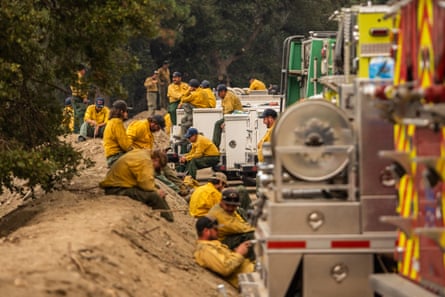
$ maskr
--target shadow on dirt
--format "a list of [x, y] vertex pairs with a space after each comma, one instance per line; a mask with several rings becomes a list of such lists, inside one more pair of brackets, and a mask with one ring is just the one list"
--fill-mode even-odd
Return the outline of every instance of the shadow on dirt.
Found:
[[8, 236], [8, 235], [27, 224], [30, 220], [36, 216], [40, 211], [39, 209], [30, 209], [26, 206], [23, 206], [16, 209], [7, 215], [0, 219], [0, 238]]

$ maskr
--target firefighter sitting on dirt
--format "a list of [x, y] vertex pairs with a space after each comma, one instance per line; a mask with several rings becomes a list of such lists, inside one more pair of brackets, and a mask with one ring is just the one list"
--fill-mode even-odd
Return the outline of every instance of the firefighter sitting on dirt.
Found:
[[132, 150], [132, 142], [128, 136], [127, 136], [124, 124], [124, 121], [128, 119], [128, 108], [126, 102], [122, 100], [118, 100], [113, 103], [113, 105], [110, 111], [110, 116], [104, 131], [103, 142], [104, 151], [107, 162], [108, 167], [111, 167], [112, 164], [126, 152]]
[[[221, 225], [218, 229], [218, 239], [227, 246], [232, 249], [234, 248], [243, 242], [254, 239], [254, 234], [255, 228], [248, 223], [246, 218], [239, 210], [239, 206], [241, 205], [240, 194], [236, 189], [228, 188], [222, 192], [222, 198], [219, 204], [212, 207], [208, 213], [207, 216], [216, 218]], [[248, 259], [255, 260], [255, 255], [252, 247], [247, 255]]]
[[80, 134], [78, 137], [79, 142], [87, 140], [87, 137], [102, 138], [107, 122], [108, 122], [110, 110], [105, 105], [105, 99], [101, 97], [95, 98], [95, 104], [89, 105], [86, 110], [84, 117], [84, 121], [81, 126], [80, 130]]
[[114, 162], [104, 179], [99, 185], [104, 189], [106, 195], [112, 195], [127, 196], [133, 199], [141, 202], [155, 209], [166, 210], [161, 212], [161, 217], [170, 222], [174, 221], [173, 215], [170, 211], [170, 208], [165, 199], [166, 193], [161, 190], [157, 190], [155, 182], [155, 170], [166, 165], [166, 159], [162, 159], [152, 158], [150, 151], [143, 149], [134, 149], [124, 154]]
[[191, 216], [197, 218], [205, 216], [212, 207], [220, 202], [222, 195], [221, 193], [227, 183], [227, 178], [225, 174], [221, 172], [215, 172], [209, 179], [208, 183], [204, 185], [197, 187], [194, 191], [190, 198], [189, 205], [189, 212]]
[[216, 219], [205, 216], [198, 219], [196, 223], [196, 229], [198, 236], [197, 245], [195, 249], [194, 256], [196, 263], [202, 267], [206, 268], [220, 275], [232, 285], [236, 288], [238, 288], [238, 274], [243, 273], [249, 273], [254, 271], [254, 265], [249, 259], [245, 258], [252, 244], [249, 240], [241, 243], [232, 249], [218, 240], [218, 222]]
[[161, 181], [182, 196], [186, 196], [190, 190], [177, 175], [175, 170], [174, 170], [167, 165], [167, 158], [165, 152], [169, 144], [168, 139], [164, 131], [165, 125], [165, 120], [163, 116], [159, 115], [148, 116], [148, 119], [136, 120], [128, 125], [126, 132], [132, 143], [132, 146], [136, 149], [143, 149], [152, 150], [152, 158], [162, 159], [166, 161], [160, 162], [165, 165], [155, 170], [156, 178]]

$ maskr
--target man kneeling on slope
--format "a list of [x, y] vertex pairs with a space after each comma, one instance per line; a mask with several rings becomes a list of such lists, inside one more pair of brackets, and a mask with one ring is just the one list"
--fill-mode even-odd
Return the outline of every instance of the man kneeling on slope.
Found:
[[135, 149], [124, 154], [112, 165], [105, 178], [100, 184], [100, 187], [104, 189], [106, 195], [118, 195], [127, 196], [135, 200], [140, 201], [154, 209], [162, 209], [167, 210], [160, 213], [162, 217], [171, 223], [175, 220], [165, 199], [166, 194], [164, 191], [156, 189], [155, 178], [155, 168], [164, 166], [167, 164], [158, 164], [162, 160], [158, 158], [151, 158], [150, 151], [143, 149]]

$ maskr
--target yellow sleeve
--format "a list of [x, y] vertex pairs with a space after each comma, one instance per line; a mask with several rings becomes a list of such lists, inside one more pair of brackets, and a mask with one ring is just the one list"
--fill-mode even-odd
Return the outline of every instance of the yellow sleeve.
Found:
[[195, 261], [201, 266], [209, 269], [219, 274], [224, 277], [230, 276], [244, 261], [244, 257], [240, 254], [236, 253], [221, 245], [209, 243], [204, 243], [200, 242], [202, 243], [198, 243], [197, 247], [194, 253]]
[[238, 234], [242, 233], [253, 232], [255, 228], [245, 221], [237, 214], [231, 215], [225, 212], [219, 205], [215, 205], [209, 212], [208, 215], [217, 219], [219, 224], [222, 226], [218, 228], [218, 235], [220, 240], [224, 239], [226, 235], [233, 234]]

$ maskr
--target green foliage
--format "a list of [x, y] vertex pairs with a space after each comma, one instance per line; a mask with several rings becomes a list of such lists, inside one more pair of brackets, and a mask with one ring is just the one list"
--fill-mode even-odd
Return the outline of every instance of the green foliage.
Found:
[[50, 191], [73, 177], [82, 164], [87, 166], [91, 165], [89, 160], [83, 160], [80, 154], [60, 138], [65, 132], [61, 126], [62, 118], [62, 100], [70, 94], [70, 87], [77, 78], [75, 71], [80, 63], [87, 65], [89, 72], [87, 76], [87, 85], [93, 85], [96, 95], [111, 96], [126, 99], [126, 91], [120, 82], [123, 76], [140, 68], [137, 57], [128, 50], [129, 40], [137, 36], [144, 38], [155, 38], [161, 27], [161, 20], [166, 21], [178, 15], [184, 16], [183, 7], [172, 0], [160, 0], [156, 1], [138, 0], [123, 1], [117, 0], [60, 0], [56, 1], [38, 0], [10, 0], [0, 2], [0, 40], [2, 47], [0, 54], [0, 191], [7, 189], [20, 192], [40, 186], [46, 191]]
[[[38, 184], [45, 191], [51, 191], [56, 188], [60, 188], [64, 181], [68, 180], [75, 176], [79, 165], [83, 164], [88, 167], [92, 165], [91, 160], [85, 160], [81, 163], [81, 154], [65, 143], [59, 142], [55, 142], [42, 145], [28, 151], [23, 150], [18, 144], [16, 147], [2, 148], [3, 152], [0, 158], [0, 181], [2, 185], [10, 191], [17, 192], [22, 194], [29, 189], [33, 190]], [[2, 187], [0, 194], [4, 191]]]
[[234, 86], [248, 87], [248, 76], [254, 75], [261, 79], [267, 84], [280, 84], [282, 43], [287, 36], [299, 34], [307, 35], [309, 31], [336, 30], [337, 24], [328, 20], [329, 16], [337, 9], [347, 5], [351, 1], [331, 0], [265, 0], [261, 1], [253, 0], [247, 1], [217, 0], [202, 1], [192, 0], [191, 5], [191, 13], [196, 21], [196, 25], [184, 28], [184, 39], [180, 40], [171, 50], [171, 54], [173, 62], [172, 69], [181, 71], [186, 74], [185, 80], [193, 77], [210, 80], [214, 86], [221, 81], [226, 82]]

